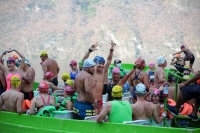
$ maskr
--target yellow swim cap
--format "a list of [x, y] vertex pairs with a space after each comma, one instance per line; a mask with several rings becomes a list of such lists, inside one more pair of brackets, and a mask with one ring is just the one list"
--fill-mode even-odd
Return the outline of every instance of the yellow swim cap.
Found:
[[190, 76], [188, 75], [184, 75], [183, 78], [188, 80], [189, 78], [190, 80]]
[[188, 69], [190, 68], [186, 65], [185, 64], [184, 68]]
[[71, 79], [70, 76], [70, 74], [68, 73], [63, 73], [62, 75], [62, 79], [67, 81], [67, 80]]
[[47, 52], [45, 51], [44, 51], [40, 53], [40, 57], [43, 56], [48, 56]]
[[19, 77], [17, 76], [12, 76], [11, 79], [11, 86], [15, 88], [17, 88], [21, 85], [21, 81]]
[[74, 81], [72, 80], [67, 80], [66, 83], [66, 85], [74, 86]]
[[115, 85], [112, 89], [112, 97], [114, 97], [118, 98], [122, 97], [122, 93], [123, 95], [122, 91], [122, 87], [118, 85]]

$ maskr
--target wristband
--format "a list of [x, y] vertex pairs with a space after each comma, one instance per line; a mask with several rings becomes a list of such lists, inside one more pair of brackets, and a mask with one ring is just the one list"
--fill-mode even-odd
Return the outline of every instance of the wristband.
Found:
[[166, 117], [166, 113], [164, 111], [162, 114], [163, 117]]
[[110, 52], [113, 52], [115, 50], [111, 49], [110, 48]]
[[90, 52], [92, 52], [92, 50], [90, 49], [87, 50]]

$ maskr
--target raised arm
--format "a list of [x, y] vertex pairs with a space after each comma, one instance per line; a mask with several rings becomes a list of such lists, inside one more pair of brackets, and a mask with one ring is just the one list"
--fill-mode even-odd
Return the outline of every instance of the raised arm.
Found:
[[88, 50], [88, 51], [84, 56], [82, 60], [84, 63], [84, 60], [88, 58], [91, 52], [95, 51], [96, 49], [97, 51], [97, 46], [99, 45], [98, 42], [97, 43], [92, 45]]
[[[3, 72], [5, 75], [6, 77], [8, 73], [8, 71], [4, 65], [0, 62], [0, 68]], [[6, 53], [9, 51], [4, 51], [0, 56], [0, 60], [2, 60], [3, 56], [7, 54]]]
[[122, 88], [126, 82], [129, 78], [134, 72], [135, 70], [135, 66], [131, 71], [120, 80], [117, 85], [121, 86]]
[[10, 50], [10, 52], [15, 51], [21, 58], [20, 66], [19, 66], [22, 70], [24, 68], [25, 62], [25, 57], [22, 53], [15, 49], [11, 49], [13, 50]]
[[181, 88], [187, 85], [195, 82], [199, 79], [200, 79], [200, 72], [198, 72], [194, 75], [195, 76], [185, 82], [181, 83], [179, 86], [179, 88]]
[[179, 54], [183, 52], [183, 50], [180, 51], [173, 54], [174, 55]]
[[175, 57], [174, 56], [170, 64], [171, 65], [173, 65], [177, 63], [177, 61], [174, 61]]
[[154, 105], [156, 106], [153, 111], [153, 117], [155, 121], [157, 124], [161, 123], [166, 116], [166, 112], [163, 112], [161, 117], [159, 117], [160, 112], [160, 108], [159, 105]]
[[110, 51], [108, 56], [107, 59], [106, 64], [104, 69], [104, 73], [106, 73], [107, 72], [110, 65], [112, 61], [113, 52], [114, 50], [114, 46], [116, 46], [116, 43], [113, 43], [112, 39], [110, 45], [111, 43], [111, 46]]

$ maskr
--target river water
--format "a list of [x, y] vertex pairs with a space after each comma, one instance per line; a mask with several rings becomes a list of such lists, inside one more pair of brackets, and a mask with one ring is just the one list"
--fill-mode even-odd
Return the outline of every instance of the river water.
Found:
[[[43, 73], [42, 68], [40, 64], [41, 61], [40, 58], [38, 59], [30, 59], [31, 64], [33, 68], [34, 68], [36, 73], [35, 80], [36, 82], [40, 82], [42, 81]], [[57, 62], [60, 68], [60, 71], [58, 76], [58, 80], [59, 84], [63, 84], [62, 83], [61, 77], [62, 73], [67, 72], [69, 72], [70, 68], [69, 65], [70, 60], [64, 59], [56, 59]], [[200, 70], [200, 59], [198, 58], [196, 58], [194, 64], [193, 68], [196, 72], [199, 68]], [[135, 62], [136, 59], [132, 58], [125, 58], [127, 59], [122, 59], [120, 60], [124, 63], [130, 63], [130, 64]], [[156, 62], [156, 58], [145, 58], [145, 61], [147, 65], [152, 61], [152, 62]], [[172, 68], [174, 67], [170, 65], [171, 61], [171, 59], [167, 58], [167, 64], [168, 62], [167, 68]], [[189, 62], [186, 62], [187, 65], [189, 65]], [[113, 58], [113, 60], [112, 63], [114, 60]], [[78, 59], [77, 60], [78, 62]]]

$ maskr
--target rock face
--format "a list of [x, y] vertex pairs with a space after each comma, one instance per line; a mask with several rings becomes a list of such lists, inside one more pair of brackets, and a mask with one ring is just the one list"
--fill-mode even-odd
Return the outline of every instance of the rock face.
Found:
[[179, 50], [180, 45], [184, 43], [187, 47], [193, 51], [196, 57], [200, 57], [200, 4], [199, 0], [115, 0], [34, 0], [0, 0], [0, 39], [1, 51], [10, 48], [20, 49], [24, 54], [30, 58], [38, 58], [41, 51], [46, 50], [50, 56], [55, 58], [80, 59], [91, 45], [92, 44], [98, 41], [100, 45], [98, 50], [95, 54], [106, 57], [109, 51], [110, 45], [110, 40], [114, 40], [118, 45], [115, 50], [115, 57], [123, 58], [142, 57], [156, 57], [160, 55], [170, 57], [171, 54]]

